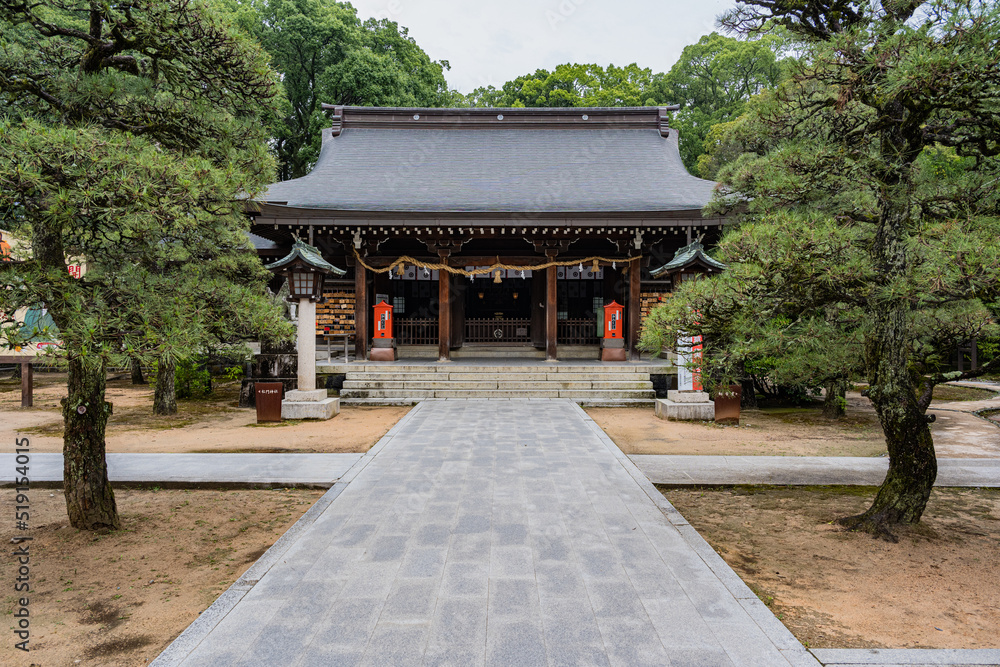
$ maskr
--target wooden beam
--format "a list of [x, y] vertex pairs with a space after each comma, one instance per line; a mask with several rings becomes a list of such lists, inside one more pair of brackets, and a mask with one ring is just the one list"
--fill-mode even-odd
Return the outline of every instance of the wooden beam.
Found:
[[[439, 291], [439, 308], [438, 312], [439, 328], [439, 362], [450, 361], [451, 335], [452, 324], [451, 320], [452, 308], [450, 288], [451, 280], [451, 275], [448, 271], [440, 270], [438, 283]], [[447, 265], [449, 252], [445, 250], [439, 251], [440, 259], [439, 263]]]
[[359, 261], [355, 268], [355, 327], [356, 331], [355, 346], [356, 360], [363, 361], [367, 359], [368, 332], [367, 327], [368, 307], [366, 270]]
[[545, 314], [546, 328], [546, 361], [557, 361], [557, 267], [551, 266], [546, 269], [546, 310]]
[[635, 361], [639, 359], [638, 341], [639, 343], [641, 308], [640, 299], [641, 290], [640, 286], [641, 266], [641, 260], [635, 260], [629, 264], [628, 320], [628, 356], [630, 360]]
[[33, 407], [33, 365], [29, 362], [21, 362], [21, 407]]

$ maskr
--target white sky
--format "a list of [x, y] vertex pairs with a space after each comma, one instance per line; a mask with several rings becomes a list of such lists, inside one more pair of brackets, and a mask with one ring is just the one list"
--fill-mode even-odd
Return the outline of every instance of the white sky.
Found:
[[410, 34], [432, 59], [450, 61], [451, 70], [445, 73], [450, 86], [466, 94], [485, 84], [498, 86], [517, 76], [569, 62], [626, 65], [634, 62], [655, 72], [669, 70], [685, 46], [713, 31], [715, 17], [736, 3], [731, 0], [700, 0], [695, 2], [665, 0], [350, 0], [362, 20], [373, 16], [390, 19], [410, 29]]

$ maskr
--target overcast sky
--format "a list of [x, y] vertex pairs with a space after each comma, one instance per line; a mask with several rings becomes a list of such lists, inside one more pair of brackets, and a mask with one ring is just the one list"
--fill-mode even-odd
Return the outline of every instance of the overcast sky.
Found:
[[374, 16], [391, 19], [410, 29], [410, 34], [433, 60], [450, 60], [451, 69], [446, 75], [450, 86], [467, 93], [480, 86], [501, 84], [522, 74], [568, 62], [625, 65], [635, 62], [656, 72], [669, 70], [685, 46], [713, 31], [716, 16], [736, 3], [731, 0], [699, 0], [694, 2], [677, 0], [351, 0], [362, 20]]

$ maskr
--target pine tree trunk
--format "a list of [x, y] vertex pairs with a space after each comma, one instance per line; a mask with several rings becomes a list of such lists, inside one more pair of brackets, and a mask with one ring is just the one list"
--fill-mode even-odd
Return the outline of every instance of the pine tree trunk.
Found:
[[758, 405], [756, 397], [756, 388], [752, 380], [742, 380], [741, 383], [742, 388], [741, 397], [741, 409], [757, 409]]
[[147, 382], [143, 374], [141, 363], [137, 358], [131, 358], [131, 381], [132, 385], [146, 385]]
[[114, 494], [108, 479], [105, 457], [105, 431], [113, 406], [105, 400], [106, 369], [104, 363], [86, 363], [78, 358], [69, 360], [68, 397], [63, 399], [64, 435], [64, 492], [70, 524], [80, 530], [118, 529], [120, 525]]
[[825, 397], [822, 412], [824, 417], [832, 419], [838, 419], [846, 414], [846, 397], [847, 381], [842, 378], [838, 378], [829, 382], [825, 388]]
[[159, 415], [171, 415], [176, 414], [177, 410], [175, 383], [175, 368], [176, 364], [174, 360], [164, 357], [159, 360], [155, 387], [153, 413]]
[[[928, 422], [918, 404], [913, 379], [910, 374], [908, 304], [893, 294], [894, 283], [905, 278], [909, 269], [907, 239], [910, 213], [908, 171], [920, 151], [911, 151], [910, 162], [887, 168], [882, 179], [886, 185], [879, 215], [879, 225], [870, 251], [873, 264], [881, 274], [880, 288], [885, 291], [871, 298], [868, 312], [872, 326], [865, 340], [865, 360], [870, 384], [869, 395], [884, 431], [889, 457], [889, 470], [870, 508], [861, 515], [841, 519], [840, 523], [853, 530], [860, 530], [894, 539], [889, 530], [893, 524], [913, 524], [919, 521], [928, 501], [937, 473], [936, 458]], [[891, 127], [882, 133], [882, 153], [890, 163], [890, 156], [901, 156], [900, 147], [908, 144], [897, 129]], [[892, 109], [891, 117], [903, 117], [903, 109]]]

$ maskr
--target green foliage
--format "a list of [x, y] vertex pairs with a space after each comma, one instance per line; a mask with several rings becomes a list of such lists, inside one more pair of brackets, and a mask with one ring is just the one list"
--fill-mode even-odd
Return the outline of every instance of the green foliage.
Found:
[[524, 75], [502, 85], [500, 89], [490, 86], [479, 88], [466, 96], [467, 105], [476, 107], [617, 107], [667, 104], [665, 100], [656, 97], [657, 92], [653, 88], [654, 75], [650, 69], [640, 67], [634, 63], [623, 67], [609, 66], [605, 68], [595, 64], [560, 64], [551, 72], [540, 68], [532, 74]]
[[702, 163], [698, 159], [707, 152], [706, 144], [712, 141], [709, 137], [714, 126], [734, 121], [742, 112], [749, 99], [775, 86], [788, 75], [788, 62], [780, 58], [788, 46], [784, 33], [775, 33], [751, 40], [742, 40], [724, 36], [713, 32], [683, 50], [681, 57], [668, 73], [656, 77], [653, 96], [681, 104], [681, 109], [675, 115], [672, 125], [679, 129], [681, 156], [689, 171], [698, 173], [705, 178], [715, 178], [715, 169], [711, 163]]
[[282, 108], [270, 121], [280, 180], [304, 176], [317, 160], [321, 144], [321, 131], [330, 125], [321, 108], [322, 103], [369, 106], [443, 106], [453, 100], [443, 74], [449, 67], [448, 61], [432, 61], [408, 34], [408, 30], [387, 19], [360, 21], [352, 5], [331, 0], [231, 0], [241, 26], [258, 40], [270, 56], [271, 65], [280, 73], [285, 97]]
[[748, 41], [725, 37], [713, 32], [701, 38], [698, 43], [685, 48], [679, 60], [668, 73], [655, 73], [634, 63], [623, 67], [609, 66], [605, 68], [595, 64], [563, 64], [550, 71], [541, 69], [503, 84], [499, 89], [492, 86], [478, 88], [466, 97], [465, 104], [477, 107], [613, 107], [667, 105], [677, 103], [682, 105], [671, 124], [679, 129], [681, 157], [689, 171], [713, 179], [717, 166], [710, 162], [701, 167], [699, 159], [706, 151], [707, 138], [713, 127], [736, 119], [750, 98], [774, 86], [787, 75], [787, 67], [780, 57], [787, 47], [787, 38], [775, 35]]
[[[292, 332], [265, 294], [268, 276], [251, 248], [239, 195], [257, 192], [273, 175], [261, 119], [280, 91], [261, 50], [215, 11], [198, 2], [179, 0], [149, 4], [121, 4], [97, 8], [83, 0], [30, 5], [4, 0], [0, 52], [0, 103], [9, 115], [0, 125], [0, 210], [7, 212], [5, 226], [32, 247], [27, 262], [3, 267], [0, 311], [9, 319], [18, 307], [44, 303], [58, 328], [66, 354], [120, 364], [130, 356], [147, 363], [159, 355], [182, 356], [206, 340], [257, 335], [286, 339]], [[65, 266], [70, 259], [87, 265], [83, 279], [70, 278]]]
[[891, 465], [870, 510], [842, 522], [849, 527], [884, 534], [892, 523], [917, 523], [929, 497], [937, 471], [933, 443], [925, 415], [934, 384], [961, 376], [946, 370], [946, 355], [962, 341], [998, 336], [995, 307], [1000, 291], [1000, 193], [1000, 124], [996, 123], [1000, 88], [1000, 5], [976, 0], [938, 0], [886, 3], [824, 0], [784, 3], [743, 2], [721, 19], [723, 25], [747, 34], [762, 34], [779, 24], [802, 41], [791, 76], [772, 94], [760, 94], [733, 123], [714, 139], [719, 181], [724, 185], [706, 213], [732, 213], [740, 223], [725, 233], [718, 255], [731, 266], [724, 275], [682, 286], [670, 303], [657, 311], [646, 344], [659, 350], [681, 331], [706, 335], [704, 364], [717, 376], [741, 376], [747, 363], [774, 359], [773, 374], [800, 374], [816, 383], [833, 373], [862, 374], [885, 435]]
[[211, 376], [207, 364], [207, 359], [203, 355], [199, 355], [177, 360], [175, 375], [175, 382], [176, 398], [183, 399], [209, 396], [212, 392]]

